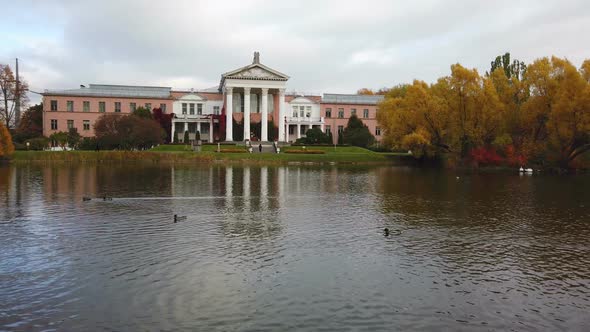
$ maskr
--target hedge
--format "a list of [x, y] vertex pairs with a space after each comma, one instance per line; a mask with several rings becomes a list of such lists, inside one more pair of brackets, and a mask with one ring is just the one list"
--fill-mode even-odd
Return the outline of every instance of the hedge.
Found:
[[311, 150], [307, 149], [305, 150], [287, 150], [283, 153], [292, 154], [324, 154], [325, 152], [326, 151], [318, 150]]

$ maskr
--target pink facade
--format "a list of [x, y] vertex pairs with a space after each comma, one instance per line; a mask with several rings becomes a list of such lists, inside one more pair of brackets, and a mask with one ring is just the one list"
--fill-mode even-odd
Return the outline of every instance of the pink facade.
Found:
[[[43, 109], [44, 113], [43, 122], [43, 132], [46, 137], [56, 132], [69, 130], [68, 125], [74, 126], [83, 137], [94, 137], [94, 124], [101, 115], [109, 113], [116, 113], [127, 114], [131, 113], [132, 102], [137, 107], [143, 106], [144, 107], [148, 106], [152, 109], [164, 105], [168, 113], [172, 111], [173, 98], [164, 99], [142, 98], [82, 96], [69, 96], [44, 94], [43, 99]], [[120, 103], [120, 112], [115, 112], [116, 103]], [[100, 109], [100, 103], [104, 103], [104, 113]], [[71, 112], [68, 108], [68, 102], [72, 103]], [[85, 101], [89, 107], [85, 110]]]
[[328, 103], [321, 102], [321, 116], [323, 116], [325, 120], [325, 132], [331, 131], [334, 143], [337, 143], [338, 136], [338, 132], [346, 128], [349, 119], [354, 112], [357, 116], [368, 127], [370, 132], [375, 136], [376, 141], [381, 141], [382, 137], [382, 133], [377, 122], [376, 116], [377, 112], [377, 105], [371, 104], [350, 104]]
[[[43, 95], [44, 115], [44, 135], [49, 136], [54, 133], [76, 128], [83, 137], [91, 137], [95, 135], [94, 128], [96, 121], [104, 114], [130, 114], [134, 108], [143, 107], [150, 109], [162, 108], [165, 113], [174, 114], [171, 127], [171, 132], [174, 139], [183, 140], [187, 133], [189, 140], [195, 140], [197, 132], [203, 140], [210, 142], [222, 139], [233, 141], [233, 120], [242, 124], [244, 140], [259, 140], [267, 142], [271, 136], [265, 119], [273, 122], [278, 129], [278, 137], [271, 135], [280, 142], [293, 142], [304, 136], [307, 130], [318, 127], [323, 131], [330, 131], [336, 143], [340, 132], [345, 128], [351, 115], [356, 113], [379, 142], [382, 134], [376, 120], [377, 105], [384, 96], [369, 96], [352, 94], [330, 94], [307, 96], [285, 93], [288, 76], [260, 63], [260, 54], [255, 51], [252, 63], [222, 75], [219, 87], [198, 91], [174, 91], [169, 87], [112, 85], [92, 84], [75, 89], [46, 91]], [[261, 122], [261, 132], [253, 132], [251, 124]]]
[[[127, 114], [131, 113], [132, 103], [137, 107], [142, 107], [158, 108], [164, 105], [167, 113], [172, 113], [174, 99], [192, 92], [188, 91], [171, 91], [169, 98], [140, 98], [118, 97], [78, 96], [69, 96], [45, 94], [43, 98], [44, 112], [44, 135], [48, 136], [56, 132], [68, 130], [70, 125], [77, 129], [80, 134], [85, 137], [95, 136], [93, 126], [98, 118], [105, 113], [116, 113]], [[335, 144], [338, 136], [338, 130], [346, 127], [349, 118], [355, 110], [357, 115], [379, 142], [382, 136], [376, 118], [377, 106], [373, 104], [353, 104], [323, 103], [320, 96], [305, 96], [320, 103], [320, 111], [325, 123], [325, 131], [331, 131]], [[274, 121], [278, 126], [279, 100], [278, 94], [274, 94], [274, 108], [269, 115], [269, 119]], [[223, 93], [198, 92], [198, 94], [210, 100], [224, 100]], [[250, 120], [254, 123], [260, 122], [261, 113], [253, 113]], [[243, 113], [235, 112], [232, 117], [239, 122], [243, 121]], [[287, 103], [293, 100], [296, 96], [288, 95], [284, 98]], [[120, 112], [116, 112], [116, 103], [120, 103]], [[104, 103], [104, 112], [100, 111], [100, 103]], [[71, 111], [68, 110], [68, 102], [72, 103]], [[57, 103], [56, 111], [51, 109]], [[85, 110], [85, 102], [88, 106]]]

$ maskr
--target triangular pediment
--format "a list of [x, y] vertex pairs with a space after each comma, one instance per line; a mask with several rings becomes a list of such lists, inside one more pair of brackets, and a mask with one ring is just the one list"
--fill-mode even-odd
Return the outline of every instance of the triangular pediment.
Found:
[[223, 74], [223, 78], [247, 79], [262, 80], [288, 80], [288, 76], [261, 64], [256, 63]]
[[312, 100], [303, 96], [299, 96], [290, 101], [290, 103], [307, 104], [315, 104], [317, 103]]
[[187, 93], [189, 94], [182, 95], [182, 96], [178, 98], [178, 100], [187, 101], [206, 101], [207, 99], [195, 93]]

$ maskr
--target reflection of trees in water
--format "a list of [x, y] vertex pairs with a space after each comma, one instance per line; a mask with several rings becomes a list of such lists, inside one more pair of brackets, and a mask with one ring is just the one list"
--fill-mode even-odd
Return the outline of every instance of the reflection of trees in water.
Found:
[[120, 164], [116, 165], [100, 164], [96, 166], [97, 186], [97, 193], [100, 195], [104, 194], [108, 195], [111, 193], [124, 193], [128, 196], [170, 196], [171, 192], [171, 178], [170, 166], [162, 165], [147, 165], [139, 163], [131, 163], [127, 164]]
[[16, 172], [15, 167], [7, 165], [0, 165], [0, 201], [5, 208], [1, 209], [0, 214], [0, 220], [5, 221], [11, 220], [17, 213], [14, 206], [19, 205], [20, 200], [18, 198], [20, 191], [17, 186], [16, 179]]
[[[588, 220], [589, 213], [579, 207], [579, 202], [590, 200], [583, 188], [588, 178], [522, 177], [504, 174], [478, 174], [458, 175], [441, 171], [415, 170], [408, 171], [392, 168], [383, 168], [375, 171], [379, 180], [380, 207], [385, 216], [409, 231], [403, 237], [406, 252], [411, 255], [422, 256], [426, 252], [439, 258], [448, 271], [460, 270], [484, 273], [485, 269], [494, 276], [494, 270], [508, 270], [512, 272], [502, 274], [535, 281], [557, 277], [563, 271], [577, 270], [573, 265], [586, 266], [590, 263], [584, 243], [590, 234], [590, 226], [580, 220]], [[536, 271], [540, 274], [523, 276], [524, 272]], [[583, 268], [586, 274], [589, 269]]]
[[12, 165], [4, 167], [0, 167], [0, 200], [6, 208], [0, 210], [0, 217], [4, 217], [5, 220], [33, 213], [38, 213], [38, 210], [42, 210], [42, 203], [39, 201], [43, 199], [44, 192], [40, 188], [43, 181], [43, 172], [44, 166], [28, 165]]

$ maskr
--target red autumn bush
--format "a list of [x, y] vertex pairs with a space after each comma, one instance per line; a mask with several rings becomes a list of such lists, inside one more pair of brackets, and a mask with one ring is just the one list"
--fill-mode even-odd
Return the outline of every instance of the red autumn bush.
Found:
[[504, 159], [492, 148], [487, 148], [481, 147], [479, 148], [475, 148], [470, 151], [470, 155], [471, 159], [479, 165], [499, 165], [503, 163]]

